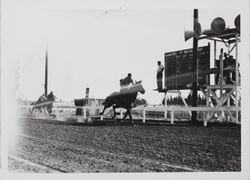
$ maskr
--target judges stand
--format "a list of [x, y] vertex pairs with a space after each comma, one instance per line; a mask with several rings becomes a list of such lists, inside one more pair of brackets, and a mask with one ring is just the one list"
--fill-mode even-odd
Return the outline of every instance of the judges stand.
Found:
[[[217, 107], [218, 111], [207, 112], [206, 117], [206, 122], [212, 120], [210, 119], [215, 119], [219, 121], [224, 121], [231, 122], [240, 123], [239, 113], [240, 109], [240, 82], [238, 60], [238, 44], [240, 41], [240, 35], [239, 26], [234, 29], [225, 29], [220, 35], [210, 34], [201, 36], [199, 39], [206, 39], [214, 41], [214, 64], [217, 64], [217, 67], [210, 69], [208, 75], [215, 74], [215, 81], [214, 85], [207, 85], [199, 87], [202, 92], [206, 95], [206, 103], [207, 107]], [[229, 56], [235, 48], [235, 60], [233, 59], [230, 60], [226, 59], [223, 60], [223, 49], [220, 50], [219, 60], [216, 59], [216, 44], [221, 41], [226, 47], [228, 51]], [[232, 46], [232, 48], [229, 47]]]

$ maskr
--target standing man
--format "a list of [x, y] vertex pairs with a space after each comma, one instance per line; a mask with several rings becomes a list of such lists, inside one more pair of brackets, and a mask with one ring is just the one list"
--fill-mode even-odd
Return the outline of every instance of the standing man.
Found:
[[158, 65], [157, 72], [157, 84], [158, 90], [162, 90], [162, 83], [163, 73], [164, 67], [161, 63], [161, 61], [158, 61], [157, 64]]

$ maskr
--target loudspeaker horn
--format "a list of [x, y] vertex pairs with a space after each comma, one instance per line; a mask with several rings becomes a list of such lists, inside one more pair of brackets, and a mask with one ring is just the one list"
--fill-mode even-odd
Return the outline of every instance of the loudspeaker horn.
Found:
[[236, 29], [240, 31], [240, 15], [239, 15], [235, 18], [234, 22]]
[[184, 35], [185, 41], [189, 40], [190, 38], [194, 37], [194, 31], [192, 31], [184, 30]]
[[202, 30], [202, 33], [200, 34], [205, 35], [209, 35], [214, 34], [212, 30], [210, 29], [206, 30]]
[[214, 19], [211, 24], [211, 29], [213, 33], [217, 35], [217, 34], [221, 34], [225, 29], [226, 25], [224, 19], [220, 17], [218, 17]]
[[195, 24], [195, 31], [185, 30], [184, 29], [184, 33], [185, 41], [186, 41], [195, 36], [196, 38], [200, 38], [199, 37], [201, 34], [201, 26], [199, 22], [198, 22], [196, 23]]

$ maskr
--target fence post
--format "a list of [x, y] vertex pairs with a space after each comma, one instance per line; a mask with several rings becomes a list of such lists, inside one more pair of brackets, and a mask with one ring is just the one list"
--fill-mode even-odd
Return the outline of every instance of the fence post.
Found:
[[143, 111], [143, 123], [145, 123], [146, 115], [146, 111], [144, 109]]
[[209, 115], [209, 112], [206, 112], [204, 118], [203, 124], [206, 128], [208, 119]]
[[171, 124], [174, 124], [174, 111], [172, 109], [171, 114]]
[[122, 120], [123, 116], [123, 111], [121, 109], [120, 113], [120, 117]]
[[164, 119], [167, 119], [167, 111], [165, 109], [164, 114]]
[[83, 112], [83, 118], [86, 119], [86, 109], [84, 107]]

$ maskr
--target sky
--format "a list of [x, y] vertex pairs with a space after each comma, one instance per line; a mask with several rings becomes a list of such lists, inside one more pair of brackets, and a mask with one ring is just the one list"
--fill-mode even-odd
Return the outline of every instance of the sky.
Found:
[[[1, 3], [1, 120], [1, 144], [7, 144], [6, 137], [14, 137], [17, 126], [14, 110], [15, 103], [7, 103], [15, 95], [30, 100], [35, 100], [43, 93], [45, 53], [48, 49], [49, 63], [49, 90], [53, 90], [55, 95], [60, 99], [69, 101], [75, 98], [84, 97], [86, 85], [90, 88], [90, 97], [104, 98], [114, 91], [118, 90], [120, 78], [131, 72], [135, 80], [142, 80], [146, 93], [139, 96], [152, 103], [159, 104], [164, 96], [152, 90], [156, 87], [155, 77], [156, 61], [163, 61], [165, 52], [174, 51], [192, 47], [192, 40], [184, 42], [184, 29], [192, 29], [193, 8], [199, 8], [199, 21], [203, 29], [207, 29], [214, 18], [220, 16], [225, 19], [227, 26], [233, 27], [234, 18], [240, 13], [246, 15], [250, 7], [244, 4], [245, 0], [169, 0], [117, 0], [113, 1], [107, 0], [103, 1], [91, 0], [4, 0]], [[243, 24], [242, 33], [246, 39], [242, 39], [240, 46], [244, 44], [244, 53], [241, 47], [239, 55], [245, 57], [240, 60], [242, 72], [244, 73], [241, 93], [249, 96], [250, 82], [246, 73], [249, 69], [249, 47], [246, 51], [246, 41], [250, 42], [250, 35], [245, 31], [249, 30], [249, 18], [242, 17], [247, 26]], [[242, 129], [242, 166], [243, 172], [249, 160], [249, 156], [245, 157], [250, 147], [246, 143], [249, 136], [249, 122], [245, 120]], [[242, 119], [248, 119], [249, 103], [249, 98], [242, 98]], [[241, 173], [226, 174], [222, 173], [224, 179], [238, 179], [244, 177]], [[206, 173], [202, 178], [209, 179], [214, 178], [219, 174], [213, 173]], [[194, 179], [202, 179], [199, 175], [190, 173], [184, 175]], [[7, 155], [7, 146], [1, 146], [2, 154]], [[200, 46], [208, 44], [206, 40], [199, 42]], [[162, 175], [162, 179], [166, 179], [166, 174], [158, 174], [157, 179]], [[25, 179], [34, 179], [34, 176], [26, 176]], [[184, 177], [178, 174], [179, 180]], [[8, 158], [2, 158], [6, 163]], [[65, 179], [65, 175], [59, 178]], [[40, 179], [45, 178], [40, 175]]]
[[[90, 98], [104, 98], [113, 92], [119, 90], [119, 80], [131, 72], [134, 80], [141, 81], [147, 93], [138, 96], [153, 104], [159, 104], [164, 95], [152, 90], [156, 88], [156, 75], [157, 61], [164, 61], [164, 53], [192, 47], [192, 40], [184, 42], [184, 30], [191, 30], [193, 25], [193, 8], [190, 4], [185, 8], [178, 6], [171, 7], [156, 5], [149, 6], [137, 4], [124, 4], [124, 0], [108, 4], [92, 4], [88, 1], [49, 1], [11, 0], [3, 4], [4, 10], [4, 31], [4, 58], [15, 69], [16, 75], [17, 96], [30, 100], [36, 100], [44, 91], [44, 77], [45, 55], [47, 50], [49, 64], [48, 77], [48, 92], [53, 91], [58, 99], [68, 101], [85, 96], [85, 88], [90, 87]], [[213, 19], [217, 17], [223, 17], [226, 22], [226, 27], [234, 28], [234, 19], [242, 11], [241, 7], [236, 7], [232, 2], [225, 7], [208, 5], [199, 9], [199, 19], [202, 29], [209, 29]], [[199, 46], [207, 45], [209, 41], [203, 40], [199, 42]]]

